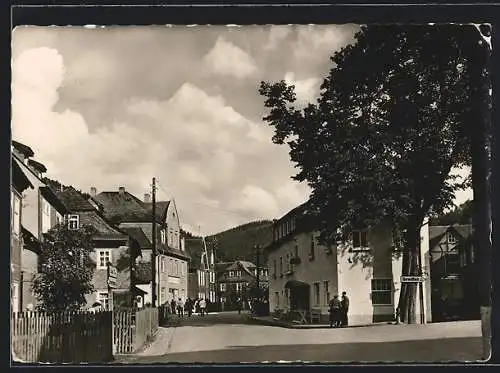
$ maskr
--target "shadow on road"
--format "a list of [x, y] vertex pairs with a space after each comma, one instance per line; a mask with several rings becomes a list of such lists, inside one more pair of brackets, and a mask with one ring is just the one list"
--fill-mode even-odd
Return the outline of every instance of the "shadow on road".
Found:
[[393, 342], [363, 343], [345, 343], [314, 345], [287, 345], [231, 346], [223, 350], [201, 351], [181, 353], [175, 353], [159, 356], [141, 357], [127, 363], [205, 363], [229, 363], [244, 362], [248, 363], [265, 362], [300, 362], [343, 363], [349, 362], [364, 363], [416, 363], [471, 362], [477, 361], [481, 355], [481, 338], [456, 338], [433, 340], [403, 341]]

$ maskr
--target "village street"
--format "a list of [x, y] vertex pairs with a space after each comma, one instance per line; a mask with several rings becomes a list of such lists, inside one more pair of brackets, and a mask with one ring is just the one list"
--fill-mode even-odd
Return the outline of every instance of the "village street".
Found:
[[386, 324], [340, 329], [319, 328], [311, 329], [289, 329], [280, 327], [251, 324], [245, 314], [239, 315], [233, 311], [209, 315], [205, 319], [195, 315], [190, 321], [184, 319], [176, 327], [160, 328], [154, 342], [144, 350], [131, 356], [117, 358], [117, 362], [130, 363], [175, 363], [288, 362], [301, 361], [320, 362], [412, 362], [475, 361], [481, 358], [481, 331], [479, 321], [472, 321], [441, 323], [422, 325], [390, 325]]

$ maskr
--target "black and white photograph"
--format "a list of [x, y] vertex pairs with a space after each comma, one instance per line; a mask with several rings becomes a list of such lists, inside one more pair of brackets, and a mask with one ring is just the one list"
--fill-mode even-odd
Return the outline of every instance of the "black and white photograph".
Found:
[[488, 361], [491, 353], [491, 130], [492, 126], [491, 25], [482, 23], [346, 24], [16, 26], [12, 31], [11, 58], [11, 300], [11, 360], [16, 363], [197, 364], [246, 363], [427, 363]]

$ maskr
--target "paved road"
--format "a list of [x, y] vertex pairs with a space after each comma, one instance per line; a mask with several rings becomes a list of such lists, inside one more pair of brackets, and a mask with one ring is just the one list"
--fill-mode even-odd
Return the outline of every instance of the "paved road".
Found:
[[154, 342], [142, 352], [118, 361], [133, 363], [186, 363], [283, 362], [305, 361], [316, 362], [432, 362], [455, 361], [474, 361], [480, 358], [481, 352], [480, 324], [476, 321], [422, 325], [381, 325], [365, 327], [340, 329], [287, 329], [278, 327], [258, 325], [248, 325], [245, 315], [234, 313], [221, 313], [203, 318], [197, 316], [190, 319], [182, 319], [177, 327], [161, 328]]

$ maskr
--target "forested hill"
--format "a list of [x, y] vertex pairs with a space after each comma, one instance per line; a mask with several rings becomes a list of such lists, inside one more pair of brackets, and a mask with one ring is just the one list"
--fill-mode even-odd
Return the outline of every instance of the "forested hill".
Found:
[[473, 200], [468, 200], [462, 204], [454, 209], [448, 212], [432, 218], [430, 220], [430, 225], [441, 225], [464, 224], [471, 224], [473, 215]]
[[[262, 221], [256, 221], [241, 225], [231, 229], [206, 237], [207, 250], [210, 250], [215, 244], [216, 250], [216, 262], [222, 261], [245, 260], [251, 261], [255, 263], [256, 257], [253, 247], [257, 245], [264, 247], [270, 244], [272, 240], [272, 221], [264, 220]], [[188, 232], [184, 232], [185, 237], [197, 238], [194, 235]], [[268, 258], [265, 253], [261, 256], [263, 265]], [[192, 258], [199, 258], [199, 254], [191, 251]]]

